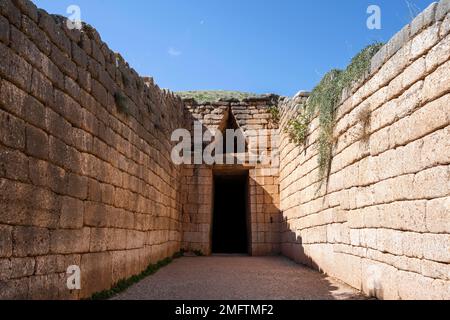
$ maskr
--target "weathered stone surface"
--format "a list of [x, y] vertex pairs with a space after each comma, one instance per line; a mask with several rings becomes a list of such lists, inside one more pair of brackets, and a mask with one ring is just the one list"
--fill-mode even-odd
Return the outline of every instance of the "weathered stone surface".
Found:
[[0, 102], [4, 109], [20, 117], [29, 123], [37, 127], [41, 126], [45, 119], [45, 107], [33, 97], [27, 94], [23, 91], [8, 81], [4, 80], [1, 85]]
[[447, 37], [440, 42], [427, 54], [426, 59], [426, 63], [427, 71], [429, 72], [449, 60], [450, 54], [450, 38], [448, 37]]
[[35, 263], [35, 259], [33, 258], [13, 258], [10, 260], [11, 266], [10, 279], [14, 279], [18, 278], [18, 279], [33, 275], [34, 273]]
[[84, 223], [86, 226], [99, 227], [105, 227], [109, 226], [108, 219], [108, 215], [107, 208], [103, 205], [98, 203], [90, 202], [86, 202], [85, 204]]
[[423, 251], [425, 259], [445, 263], [450, 263], [450, 250], [449, 252], [450, 244], [450, 234], [425, 234], [423, 241]]
[[24, 0], [13, 0], [13, 2], [17, 8], [21, 10], [23, 14], [25, 14], [33, 20], [33, 21], [38, 22], [38, 10], [36, 6], [30, 1]]
[[90, 241], [90, 252], [100, 252], [107, 251], [108, 246], [107, 242], [108, 238], [108, 229], [104, 228], [91, 228]]
[[439, 33], [440, 23], [436, 23], [431, 26], [423, 31], [412, 40], [410, 56], [411, 59], [416, 59], [434, 46], [439, 40]]
[[81, 229], [83, 226], [84, 208], [84, 204], [81, 200], [73, 198], [67, 197], [62, 198], [62, 205], [60, 219], [60, 227], [66, 229]]
[[45, 33], [41, 30], [35, 22], [27, 16], [23, 14], [22, 19], [22, 30], [33, 42], [45, 55], [49, 55], [51, 50], [51, 44], [48, 38]]
[[39, 19], [39, 25], [46, 33], [55, 45], [59, 47], [65, 54], [70, 55], [71, 53], [71, 42], [61, 27], [60, 21], [56, 21], [57, 17], [49, 15], [48, 13], [43, 10], [39, 9], [38, 11]]
[[0, 258], [0, 285], [1, 287], [1, 283], [4, 282], [8, 281], [10, 279], [11, 269], [11, 260], [9, 259], [4, 258]]
[[109, 288], [112, 284], [112, 260], [111, 253], [107, 252], [102, 253], [91, 253], [82, 255], [81, 264], [81, 271], [83, 275], [82, 280], [81, 287], [82, 285], [81, 297], [86, 297], [90, 296], [90, 294], [101, 291], [105, 288]]
[[5, 300], [17, 299], [20, 300], [30, 299], [33, 297], [29, 295], [28, 288], [28, 278], [19, 279], [6, 281], [0, 281], [0, 299]]
[[16, 41], [11, 42], [11, 46], [17, 54], [23, 58], [32, 65], [36, 68], [42, 69], [42, 63], [44, 59], [43, 54], [39, 50], [37, 46], [30, 40], [28, 38], [25, 34], [21, 32], [15, 27], [11, 27], [11, 38], [14, 38]]
[[26, 131], [26, 151], [28, 155], [38, 158], [43, 159], [48, 159], [49, 148], [48, 135], [43, 131], [37, 128], [31, 126], [27, 126]]
[[74, 43], [72, 43], [72, 55], [73, 59], [82, 69], [86, 69], [87, 67], [87, 63], [88, 59], [86, 51], [85, 51], [76, 44]]
[[371, 73], [373, 73], [379, 70], [384, 63], [386, 62], [387, 56], [387, 52], [388, 50], [386, 45], [384, 45], [374, 56], [371, 61], [371, 70], [370, 68]]
[[0, 225], [0, 258], [10, 257], [12, 254], [12, 227], [8, 226]]
[[34, 227], [23, 227], [19, 226], [14, 228], [12, 236], [14, 244], [13, 252], [16, 257], [34, 256], [47, 254], [49, 252], [50, 238], [49, 232], [47, 229]]
[[448, 195], [449, 190], [450, 172], [448, 166], [439, 166], [428, 170], [420, 172], [414, 177], [412, 193], [413, 191], [418, 198], [430, 198], [428, 199], [444, 197]]
[[97, 80], [93, 79], [91, 81], [91, 92], [93, 96], [98, 102], [104, 106], [108, 105], [107, 104], [107, 92], [103, 85], [98, 82]]
[[17, 180], [25, 182], [29, 181], [28, 180], [28, 158], [22, 153], [18, 151], [5, 148], [0, 146], [0, 177], [4, 177], [13, 180]]
[[432, 233], [445, 233], [450, 234], [450, 198], [446, 197], [448, 198], [444, 198], [436, 199], [432, 200], [427, 203], [426, 214], [426, 223], [428, 231]]
[[422, 260], [420, 264], [421, 268], [421, 273], [425, 276], [430, 277], [436, 279], [449, 280], [450, 278], [450, 266], [447, 264], [438, 263], [433, 261], [426, 260]]
[[35, 300], [51, 300], [58, 299], [59, 295], [59, 291], [60, 291], [63, 284], [59, 280], [59, 274], [50, 274], [48, 275], [34, 276], [28, 278], [29, 293], [30, 299], [31, 297]]
[[442, 21], [441, 29], [439, 34], [441, 38], [444, 38], [450, 31], [450, 13], [447, 13], [447, 14], [443, 22]]
[[426, 68], [425, 58], [420, 58], [417, 60], [406, 69], [403, 74], [402, 88], [406, 88], [410, 86], [415, 82], [419, 80], [425, 72]]
[[429, 101], [434, 99], [449, 91], [450, 83], [449, 81], [450, 61], [448, 61], [442, 65], [431, 75], [426, 78], [424, 84], [423, 94], [425, 99]]
[[56, 254], [63, 254], [84, 253], [89, 252], [90, 230], [89, 228], [82, 228], [84, 229], [68, 230], [59, 229], [61, 230], [55, 230], [51, 232], [51, 253]]
[[53, 87], [51, 82], [43, 75], [35, 70], [34, 69], [33, 73], [31, 85], [31, 92], [36, 98], [42, 102], [47, 105], [53, 105]]
[[406, 25], [403, 29], [393, 36], [386, 45], [387, 47], [387, 57], [391, 57], [401, 49], [410, 39], [411, 29], [410, 25]]
[[2, 43], [0, 43], [0, 60], [3, 62], [0, 65], [0, 75], [5, 78], [17, 85], [22, 89], [28, 92], [30, 89], [31, 84], [31, 80], [32, 66], [29, 64], [22, 58], [15, 54], [11, 49], [7, 47]]
[[415, 36], [417, 34], [422, 30], [432, 24], [435, 20], [436, 9], [438, 5], [438, 3], [433, 3], [428, 7], [414, 19], [411, 23], [411, 37]]
[[2, 16], [0, 16], [0, 41], [7, 45], [9, 44], [10, 36], [10, 32], [9, 21], [5, 18]]
[[92, 91], [91, 90], [91, 74], [81, 67], [78, 67], [78, 82], [81, 88], [82, 88], [88, 92]]
[[76, 265], [80, 266], [81, 260], [81, 255], [74, 254], [72, 255], [48, 255], [44, 256], [36, 257], [35, 272], [36, 275], [44, 275], [58, 273], [66, 273], [68, 266]]
[[448, 0], [441, 0], [437, 5], [436, 11], [436, 15], [435, 19], [438, 20], [439, 20], [443, 19], [448, 12], [450, 12], [450, 1]]
[[76, 64], [67, 57], [58, 47], [54, 46], [52, 46], [51, 51], [51, 55], [50, 57], [54, 64], [58, 66], [63, 73], [70, 77], [74, 79], [77, 79], [77, 68]]
[[87, 183], [88, 179], [86, 177], [77, 175], [78, 174], [69, 174], [68, 179], [68, 193], [74, 197], [84, 200], [87, 198], [87, 192], [88, 188]]
[[0, 4], [0, 13], [9, 19], [9, 21], [17, 27], [20, 28], [21, 16], [21, 11], [16, 8], [11, 0], [3, 0]]

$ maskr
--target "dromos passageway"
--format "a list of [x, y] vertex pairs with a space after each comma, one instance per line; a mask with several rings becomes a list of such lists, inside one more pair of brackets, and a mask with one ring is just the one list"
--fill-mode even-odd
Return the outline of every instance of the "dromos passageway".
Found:
[[283, 257], [248, 257], [229, 255], [207, 257], [186, 257], [176, 260], [171, 264], [114, 298], [120, 300], [233, 300], [237, 299], [250, 300], [280, 300], [365, 299], [362, 295], [350, 287], [338, 281], [312, 270], [299, 265]]

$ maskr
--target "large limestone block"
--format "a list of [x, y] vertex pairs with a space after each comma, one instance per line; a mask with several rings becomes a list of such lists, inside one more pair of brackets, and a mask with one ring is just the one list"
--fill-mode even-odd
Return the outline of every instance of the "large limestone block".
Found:
[[94, 293], [107, 289], [109, 289], [112, 285], [112, 258], [110, 252], [106, 252], [102, 253], [91, 253], [82, 255], [81, 262], [81, 290], [80, 297], [88, 297]]
[[12, 226], [0, 225], [0, 256], [1, 258], [6, 257], [10, 257], [12, 254]]
[[14, 243], [13, 252], [15, 257], [34, 256], [43, 255], [48, 253], [50, 248], [50, 235], [49, 230], [45, 228], [29, 227], [21, 227], [15, 227], [12, 234]]
[[426, 207], [426, 226], [428, 231], [434, 233], [445, 233], [450, 234], [450, 197], [441, 198], [428, 201]]
[[90, 234], [90, 228], [82, 228], [84, 229], [68, 230], [62, 229], [51, 231], [51, 252], [57, 254], [82, 253], [89, 252]]
[[439, 35], [440, 23], [436, 23], [428, 28], [418, 35], [412, 40], [410, 56], [410, 59], [413, 60], [422, 55], [427, 51], [433, 47], [439, 40]]
[[363, 292], [372, 297], [388, 300], [395, 300], [399, 298], [398, 293], [398, 285], [396, 277], [397, 269], [387, 264], [381, 263], [377, 261], [367, 259], [363, 259], [361, 268], [362, 278], [362, 288]]

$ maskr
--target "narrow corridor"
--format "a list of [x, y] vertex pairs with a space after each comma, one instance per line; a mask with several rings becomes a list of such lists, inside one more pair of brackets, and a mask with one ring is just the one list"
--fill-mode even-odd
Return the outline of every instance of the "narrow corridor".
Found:
[[251, 300], [325, 300], [364, 299], [363, 295], [350, 287], [331, 278], [297, 264], [283, 257], [255, 257], [223, 255], [208, 257], [186, 257], [176, 260], [168, 266], [137, 284], [115, 298], [119, 300], [127, 299], [134, 300], [232, 300], [236, 299]]

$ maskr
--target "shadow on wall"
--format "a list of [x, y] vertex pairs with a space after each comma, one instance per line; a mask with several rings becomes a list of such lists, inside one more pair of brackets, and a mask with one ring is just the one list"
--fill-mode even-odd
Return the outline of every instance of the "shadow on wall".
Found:
[[[282, 218], [282, 242], [283, 240], [281, 251], [283, 255], [295, 262], [317, 271], [323, 274], [325, 280], [327, 276], [330, 276], [339, 279], [353, 278], [356, 275], [352, 274], [353, 270], [347, 269], [343, 271], [337, 270], [325, 270], [319, 266], [325, 264], [322, 262], [320, 263], [316, 261], [308, 251], [308, 246], [310, 246], [312, 252], [314, 245], [326, 245], [319, 243], [307, 245], [303, 243], [302, 237], [291, 230], [291, 226], [286, 218]], [[361, 280], [362, 281], [360, 287], [353, 285], [354, 288], [371, 298], [382, 299], [384, 298], [384, 292], [381, 279], [382, 275], [379, 273], [379, 269], [369, 267], [366, 271], [366, 277]], [[334, 262], [330, 264], [335, 268], [339, 268], [338, 263]], [[341, 294], [337, 292], [337, 296], [340, 296], [345, 299], [345, 293]], [[322, 252], [318, 251], [315, 253], [319, 256]], [[354, 298], [350, 294], [347, 298]], [[343, 276], [342, 272], [346, 273], [346, 276]], [[351, 283], [350, 281], [346, 281], [347, 283]]]
[[249, 212], [249, 239], [251, 246], [250, 254], [253, 256], [258, 256], [277, 255], [281, 254], [281, 228], [282, 216], [279, 207], [278, 200], [273, 197], [275, 196], [267, 191], [267, 185], [264, 183], [266, 179], [274, 179], [270, 176], [265, 177], [249, 177], [249, 190], [248, 194]]

